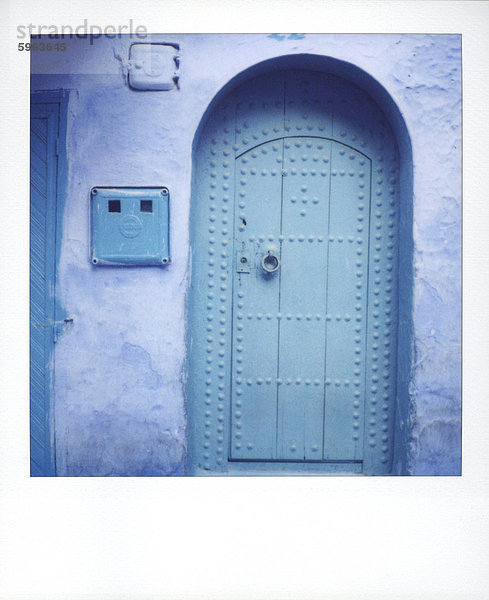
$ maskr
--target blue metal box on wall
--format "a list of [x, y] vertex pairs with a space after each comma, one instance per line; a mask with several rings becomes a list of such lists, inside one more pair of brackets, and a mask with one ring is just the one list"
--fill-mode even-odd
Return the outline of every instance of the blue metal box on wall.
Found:
[[114, 188], [94, 187], [91, 191], [91, 259], [93, 264], [104, 265], [166, 265], [170, 262], [169, 243], [169, 192], [167, 188]]

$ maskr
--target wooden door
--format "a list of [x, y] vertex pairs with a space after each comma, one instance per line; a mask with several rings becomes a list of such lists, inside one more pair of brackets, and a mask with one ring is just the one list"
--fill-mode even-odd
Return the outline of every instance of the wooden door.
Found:
[[248, 81], [220, 102], [200, 136], [194, 163], [194, 200], [192, 218], [192, 284], [189, 300], [189, 452], [191, 472], [263, 473], [270, 472], [389, 472], [391, 459], [393, 410], [395, 403], [397, 308], [398, 155], [392, 133], [381, 111], [363, 91], [340, 78], [312, 72], [284, 71]]

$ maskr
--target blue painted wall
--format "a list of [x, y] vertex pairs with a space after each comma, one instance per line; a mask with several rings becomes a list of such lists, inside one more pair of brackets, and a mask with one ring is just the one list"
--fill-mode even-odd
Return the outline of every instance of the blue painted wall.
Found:
[[[413, 157], [413, 295], [409, 310], [413, 323], [413, 363], [401, 367], [410, 377], [405, 387], [410, 399], [399, 418], [402, 435], [395, 471], [413, 474], [456, 474], [460, 471], [461, 431], [460, 383], [461, 119], [461, 37], [453, 35], [154, 35], [143, 40], [120, 39], [68, 40], [66, 53], [32, 53], [32, 90], [70, 88], [67, 142], [68, 170], [59, 267], [59, 300], [72, 320], [55, 346], [55, 423], [57, 475], [182, 475], [186, 444], [184, 391], [185, 377], [185, 299], [188, 286], [188, 244], [192, 142], [202, 116], [215, 95], [229, 80], [256, 63], [282, 55], [304, 53], [329, 56], [353, 63], [375, 78], [389, 93], [401, 111], [411, 140]], [[140, 186], [166, 185], [171, 190], [171, 232], [172, 264], [165, 268], [95, 268], [89, 262], [89, 189], [95, 185]], [[181, 47], [181, 89], [167, 92], [142, 92], [129, 89], [125, 72], [130, 44], [135, 41], [177, 42]]]

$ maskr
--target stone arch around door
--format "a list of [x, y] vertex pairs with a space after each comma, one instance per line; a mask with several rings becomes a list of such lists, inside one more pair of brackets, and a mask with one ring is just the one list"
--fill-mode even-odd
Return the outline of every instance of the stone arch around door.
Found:
[[194, 145], [190, 233], [191, 249], [191, 280], [188, 297], [188, 360], [187, 364], [188, 474], [392, 473], [394, 463], [400, 471], [405, 454], [404, 423], [408, 408], [403, 398], [407, 377], [399, 360], [408, 358], [409, 285], [400, 281], [409, 275], [409, 253], [410, 239], [409, 158], [401, 158], [406, 141], [395, 134], [396, 121], [365, 84], [337, 62], [316, 63], [296, 57], [259, 66], [222, 91], [205, 116]]

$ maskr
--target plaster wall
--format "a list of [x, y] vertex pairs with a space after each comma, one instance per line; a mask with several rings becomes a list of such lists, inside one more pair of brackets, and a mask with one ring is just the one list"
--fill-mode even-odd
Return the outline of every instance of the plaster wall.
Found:
[[[413, 156], [413, 260], [414, 282], [412, 303], [413, 337], [413, 362], [404, 368], [409, 374], [409, 410], [400, 415], [408, 451], [396, 464], [396, 472], [415, 474], [459, 474], [461, 456], [460, 356], [461, 298], [461, 39], [455, 35], [183, 35], [152, 35], [143, 40], [131, 38], [68, 39], [65, 53], [32, 52], [32, 90], [70, 89], [67, 142], [68, 173], [59, 264], [58, 300], [73, 319], [57, 342], [55, 353], [55, 411], [56, 467], [58, 475], [183, 475], [185, 448], [185, 299], [188, 283], [189, 219], [192, 144], [199, 122], [212, 99], [229, 80], [252, 65], [277, 56], [300, 53], [326, 55], [355, 64], [376, 79], [392, 97], [403, 117], [411, 140]], [[100, 268], [89, 263], [89, 189], [95, 185], [134, 186], [164, 185], [170, 189], [172, 263], [166, 267]], [[181, 45], [181, 87], [168, 92], [141, 92], [128, 88], [125, 65], [133, 41], [173, 42]]]

